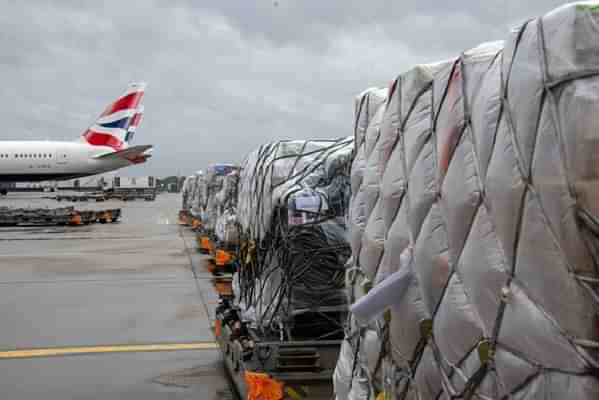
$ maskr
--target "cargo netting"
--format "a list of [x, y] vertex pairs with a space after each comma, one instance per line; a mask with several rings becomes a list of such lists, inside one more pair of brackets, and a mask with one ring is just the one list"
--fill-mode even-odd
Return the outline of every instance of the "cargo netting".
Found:
[[343, 337], [343, 323], [346, 315], [347, 303], [344, 288], [345, 264], [351, 252], [346, 237], [345, 217], [349, 200], [349, 170], [353, 148], [353, 138], [335, 140], [313, 140], [278, 141], [262, 146], [248, 156], [242, 165], [239, 187], [238, 215], [242, 234], [242, 243], [239, 256], [240, 267], [236, 275], [236, 296], [244, 312], [244, 318], [250, 321], [266, 335], [283, 340], [338, 339]]
[[346, 274], [351, 310], [334, 380], [337, 399], [599, 399], [599, 83], [599, 2], [569, 4], [521, 26], [504, 42], [487, 43], [442, 63], [415, 66], [395, 79], [389, 89], [371, 89], [357, 97], [355, 123], [356, 151], [351, 170], [352, 191], [349, 218], [352, 257]]

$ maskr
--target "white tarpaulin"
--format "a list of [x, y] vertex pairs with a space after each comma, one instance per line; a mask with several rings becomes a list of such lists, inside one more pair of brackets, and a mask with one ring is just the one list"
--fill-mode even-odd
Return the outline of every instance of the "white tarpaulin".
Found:
[[240, 229], [237, 216], [238, 184], [239, 182], [239, 170], [237, 168], [223, 177], [222, 187], [215, 197], [217, 205], [218, 212], [215, 225], [215, 235], [220, 242], [229, 245], [234, 245], [239, 243], [240, 235]]
[[[381, 90], [370, 90], [359, 96], [356, 117], [356, 156], [352, 170], [352, 200], [349, 213], [353, 263], [348, 274], [350, 302], [356, 302], [375, 286], [409, 264], [414, 274], [400, 299], [389, 299], [390, 309], [383, 315], [376, 315], [366, 328], [358, 326], [352, 317], [335, 376], [337, 399], [374, 399], [382, 393], [394, 399], [599, 399], [599, 213], [599, 31], [599, 2], [569, 4], [517, 28], [505, 42], [486, 43], [453, 59], [433, 65], [420, 65], [398, 76], [381, 104]], [[410, 264], [399, 261], [409, 247], [413, 252]]]

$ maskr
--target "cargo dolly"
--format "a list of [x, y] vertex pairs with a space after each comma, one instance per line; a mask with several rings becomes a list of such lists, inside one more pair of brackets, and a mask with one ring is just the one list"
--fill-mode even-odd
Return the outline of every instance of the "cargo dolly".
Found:
[[[220, 295], [220, 304], [216, 310], [215, 335], [220, 348], [226, 369], [237, 392], [241, 399], [305, 399], [331, 399], [333, 394], [332, 377], [338, 356], [341, 340], [280, 340], [280, 338], [266, 336], [246, 321], [241, 319], [242, 310], [232, 305], [232, 296]], [[268, 397], [259, 397], [258, 393], [268, 393]]]
[[67, 207], [51, 209], [39, 208], [14, 208], [2, 207], [0, 210], [0, 226], [74, 226], [85, 225], [95, 223], [113, 223], [118, 221], [121, 215], [121, 209], [109, 209], [97, 211], [87, 210], [77, 210], [73, 207]]

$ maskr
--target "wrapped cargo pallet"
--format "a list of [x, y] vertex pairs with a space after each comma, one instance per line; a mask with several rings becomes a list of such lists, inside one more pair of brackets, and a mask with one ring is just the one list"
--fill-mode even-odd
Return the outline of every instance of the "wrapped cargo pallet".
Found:
[[446, 62], [418, 66], [399, 76], [389, 88], [386, 101], [371, 111], [372, 97], [381, 98], [378, 91], [369, 91], [359, 96], [356, 117], [356, 156], [352, 169], [352, 200], [349, 213], [352, 260], [347, 277], [352, 312], [335, 376], [337, 399], [451, 399], [599, 399], [599, 253], [599, 162], [595, 155], [599, 147], [599, 2], [570, 4], [520, 26], [507, 41], [482, 45]]
[[235, 169], [223, 178], [222, 189], [216, 195], [216, 200], [219, 206], [215, 229], [215, 234], [218, 241], [228, 246], [237, 245], [239, 241], [240, 231], [237, 215], [238, 183], [239, 183], [239, 170]]
[[[351, 198], [348, 213], [348, 220], [349, 240], [353, 254], [358, 254], [367, 218], [370, 214], [374, 205], [372, 200], [367, 205], [366, 196], [366, 188], [377, 190], [377, 185], [366, 186], [367, 178], [365, 173], [369, 164], [369, 171], [374, 172], [377, 157], [373, 155], [375, 145], [379, 138], [380, 126], [387, 90], [373, 88], [362, 93], [356, 102], [354, 127], [355, 137], [355, 148], [354, 157], [351, 168]], [[360, 399], [365, 398], [359, 393], [367, 393], [367, 389], [361, 388], [368, 380], [361, 376], [361, 382], [351, 382], [356, 365], [353, 360], [358, 360], [354, 355], [355, 349], [360, 351], [360, 368], [372, 382], [380, 372], [380, 364], [377, 368], [377, 360], [376, 356], [381, 345], [382, 332], [380, 327], [374, 322], [370, 327], [366, 326], [359, 329], [355, 325], [347, 331], [346, 338], [342, 344], [339, 361], [334, 376], [335, 391], [339, 399]], [[348, 262], [350, 267], [347, 271], [347, 277], [357, 278], [356, 273], [360, 272], [354, 255]], [[354, 287], [353, 283], [349, 288], [349, 302], [352, 303], [363, 294], [361, 286]]]
[[193, 193], [195, 185], [195, 177], [196, 176], [192, 175], [185, 178], [181, 192], [182, 198], [182, 210], [187, 211], [191, 210], [191, 204], [193, 196]]
[[344, 289], [344, 267], [350, 252], [346, 237], [345, 215], [349, 198], [349, 168], [354, 140], [347, 138], [333, 141], [279, 141], [262, 146], [247, 157], [243, 164], [240, 178], [238, 212], [244, 243], [239, 259], [241, 264], [237, 277], [236, 297], [241, 303], [246, 315], [266, 337], [275, 337], [283, 340], [334, 339], [342, 337], [342, 323], [347, 307]]
[[223, 187], [225, 176], [237, 170], [240, 167], [230, 164], [210, 164], [206, 170], [205, 185], [202, 189], [203, 193], [202, 199], [203, 201], [203, 219], [204, 227], [207, 232], [214, 233], [215, 231], [218, 216], [222, 213], [223, 205], [217, 198]]
[[194, 178], [192, 182], [190, 206], [191, 210], [191, 214], [196, 218], [201, 219], [205, 195], [204, 192], [205, 184], [206, 186], [204, 173], [201, 169], [193, 175]]

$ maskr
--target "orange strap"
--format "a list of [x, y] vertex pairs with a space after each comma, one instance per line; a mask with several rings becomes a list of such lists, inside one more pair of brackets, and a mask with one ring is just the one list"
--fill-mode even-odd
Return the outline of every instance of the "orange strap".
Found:
[[261, 373], [246, 372], [245, 373], [245, 379], [248, 390], [248, 400], [283, 400], [283, 384], [271, 378], [267, 374]]

